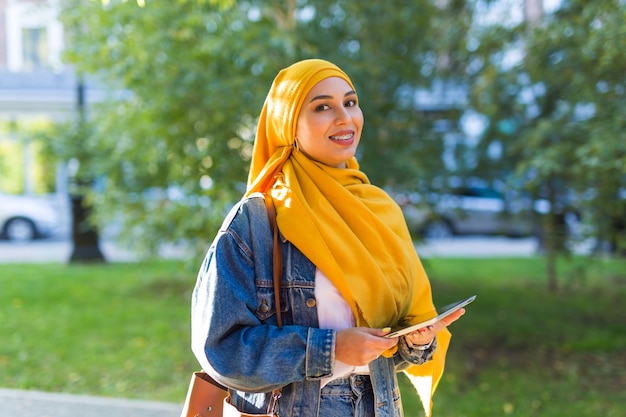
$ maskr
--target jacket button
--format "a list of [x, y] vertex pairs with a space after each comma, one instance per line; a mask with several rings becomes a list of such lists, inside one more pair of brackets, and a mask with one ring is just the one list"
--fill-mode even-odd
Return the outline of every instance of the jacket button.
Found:
[[259, 311], [264, 314], [268, 312], [270, 308], [269, 307], [267, 304], [268, 303], [263, 302], [259, 307]]
[[306, 300], [306, 305], [311, 308], [315, 306], [316, 304], [316, 300], [314, 298], [310, 298]]

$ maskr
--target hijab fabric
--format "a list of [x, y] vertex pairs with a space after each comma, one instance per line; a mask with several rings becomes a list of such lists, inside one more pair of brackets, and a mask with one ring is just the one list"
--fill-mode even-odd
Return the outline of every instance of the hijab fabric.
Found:
[[[349, 77], [335, 65], [323, 60], [311, 59], [298, 62], [284, 69], [276, 76], [265, 101], [258, 124], [246, 194], [269, 191], [277, 210], [277, 224], [282, 235], [293, 244], [319, 269], [328, 277], [351, 307], [358, 326], [380, 328], [411, 324], [412, 319], [434, 311], [429, 281], [418, 257], [400, 208], [383, 190], [373, 185], [361, 170], [355, 158], [348, 160], [346, 168], [333, 168], [310, 159], [294, 146], [298, 116], [305, 97], [316, 84], [329, 77], [341, 77], [356, 91]], [[423, 365], [410, 367], [407, 373], [418, 390], [426, 411], [430, 412], [432, 395], [441, 376], [450, 336], [446, 329], [437, 334], [438, 346], [433, 360]]]

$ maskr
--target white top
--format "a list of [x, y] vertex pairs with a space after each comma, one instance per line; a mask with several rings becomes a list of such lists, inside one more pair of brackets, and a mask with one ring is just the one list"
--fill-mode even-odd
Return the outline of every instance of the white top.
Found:
[[[320, 328], [327, 329], [340, 330], [356, 326], [356, 321], [353, 313], [349, 305], [339, 292], [332, 282], [317, 268], [315, 278], [315, 293], [319, 324]], [[321, 385], [323, 387], [330, 381], [353, 373], [364, 374], [369, 374], [369, 369], [367, 365], [357, 367], [350, 365], [335, 359], [332, 376], [324, 378], [322, 378]]]

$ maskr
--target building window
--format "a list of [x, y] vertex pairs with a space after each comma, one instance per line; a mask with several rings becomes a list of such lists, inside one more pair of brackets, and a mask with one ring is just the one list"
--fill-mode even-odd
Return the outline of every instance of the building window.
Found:
[[24, 71], [29, 72], [44, 69], [49, 67], [48, 56], [48, 46], [47, 33], [45, 28], [22, 28], [23, 52], [23, 67]]

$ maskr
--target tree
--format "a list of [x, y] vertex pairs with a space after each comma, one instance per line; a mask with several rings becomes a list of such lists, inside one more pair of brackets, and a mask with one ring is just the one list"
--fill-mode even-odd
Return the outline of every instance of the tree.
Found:
[[[626, 64], [626, 60], [620, 52], [626, 45], [623, 30], [626, 5], [618, 0], [608, 0], [593, 2], [572, 0], [563, 2], [562, 7], [539, 24], [504, 27], [499, 25], [488, 28], [480, 36], [480, 46], [477, 50], [479, 69], [474, 75], [472, 102], [476, 109], [487, 116], [490, 122], [480, 144], [481, 164], [496, 172], [514, 167], [518, 181], [534, 194], [548, 198], [551, 209], [546, 218], [544, 229], [549, 265], [554, 265], [553, 260], [561, 246], [563, 220], [561, 216], [574, 204], [584, 213], [599, 213], [592, 220], [598, 230], [603, 230], [608, 207], [619, 207], [620, 212], [610, 215], [624, 217], [624, 202], [617, 202], [617, 191], [624, 186], [626, 170], [624, 144], [625, 138], [623, 110], [626, 103], [625, 80], [622, 69]], [[504, 158], [491, 158], [487, 149], [495, 145], [504, 148]], [[556, 271], [548, 270], [549, 288], [557, 289]], [[596, 191], [594, 199], [582, 199], [591, 189]], [[520, 58], [511, 64], [510, 57], [517, 53]]]
[[159, 242], [183, 240], [204, 249], [229, 206], [243, 194], [258, 113], [275, 72], [301, 58], [320, 57], [336, 62], [352, 75], [360, 95], [366, 118], [361, 159], [363, 167], [378, 185], [401, 184], [416, 187], [417, 179], [445, 173], [441, 158], [442, 144], [431, 128], [432, 121], [415, 110], [414, 93], [419, 87], [428, 87], [434, 78], [444, 79], [463, 72], [463, 62], [455, 51], [462, 46], [470, 12], [465, 1], [432, 2], [425, 0], [414, 2], [295, 1], [259, 0], [232, 2], [187, 1], [148, 3], [140, 9], [132, 2], [89, 2], [66, 0], [62, 17], [67, 28], [88, 28], [70, 40], [68, 59], [82, 73], [90, 74], [111, 89], [112, 99], [92, 112], [95, 129], [87, 148], [94, 152], [91, 169], [106, 177], [104, 192], [93, 196], [97, 207], [104, 213], [124, 213], [126, 240], [153, 250]]

